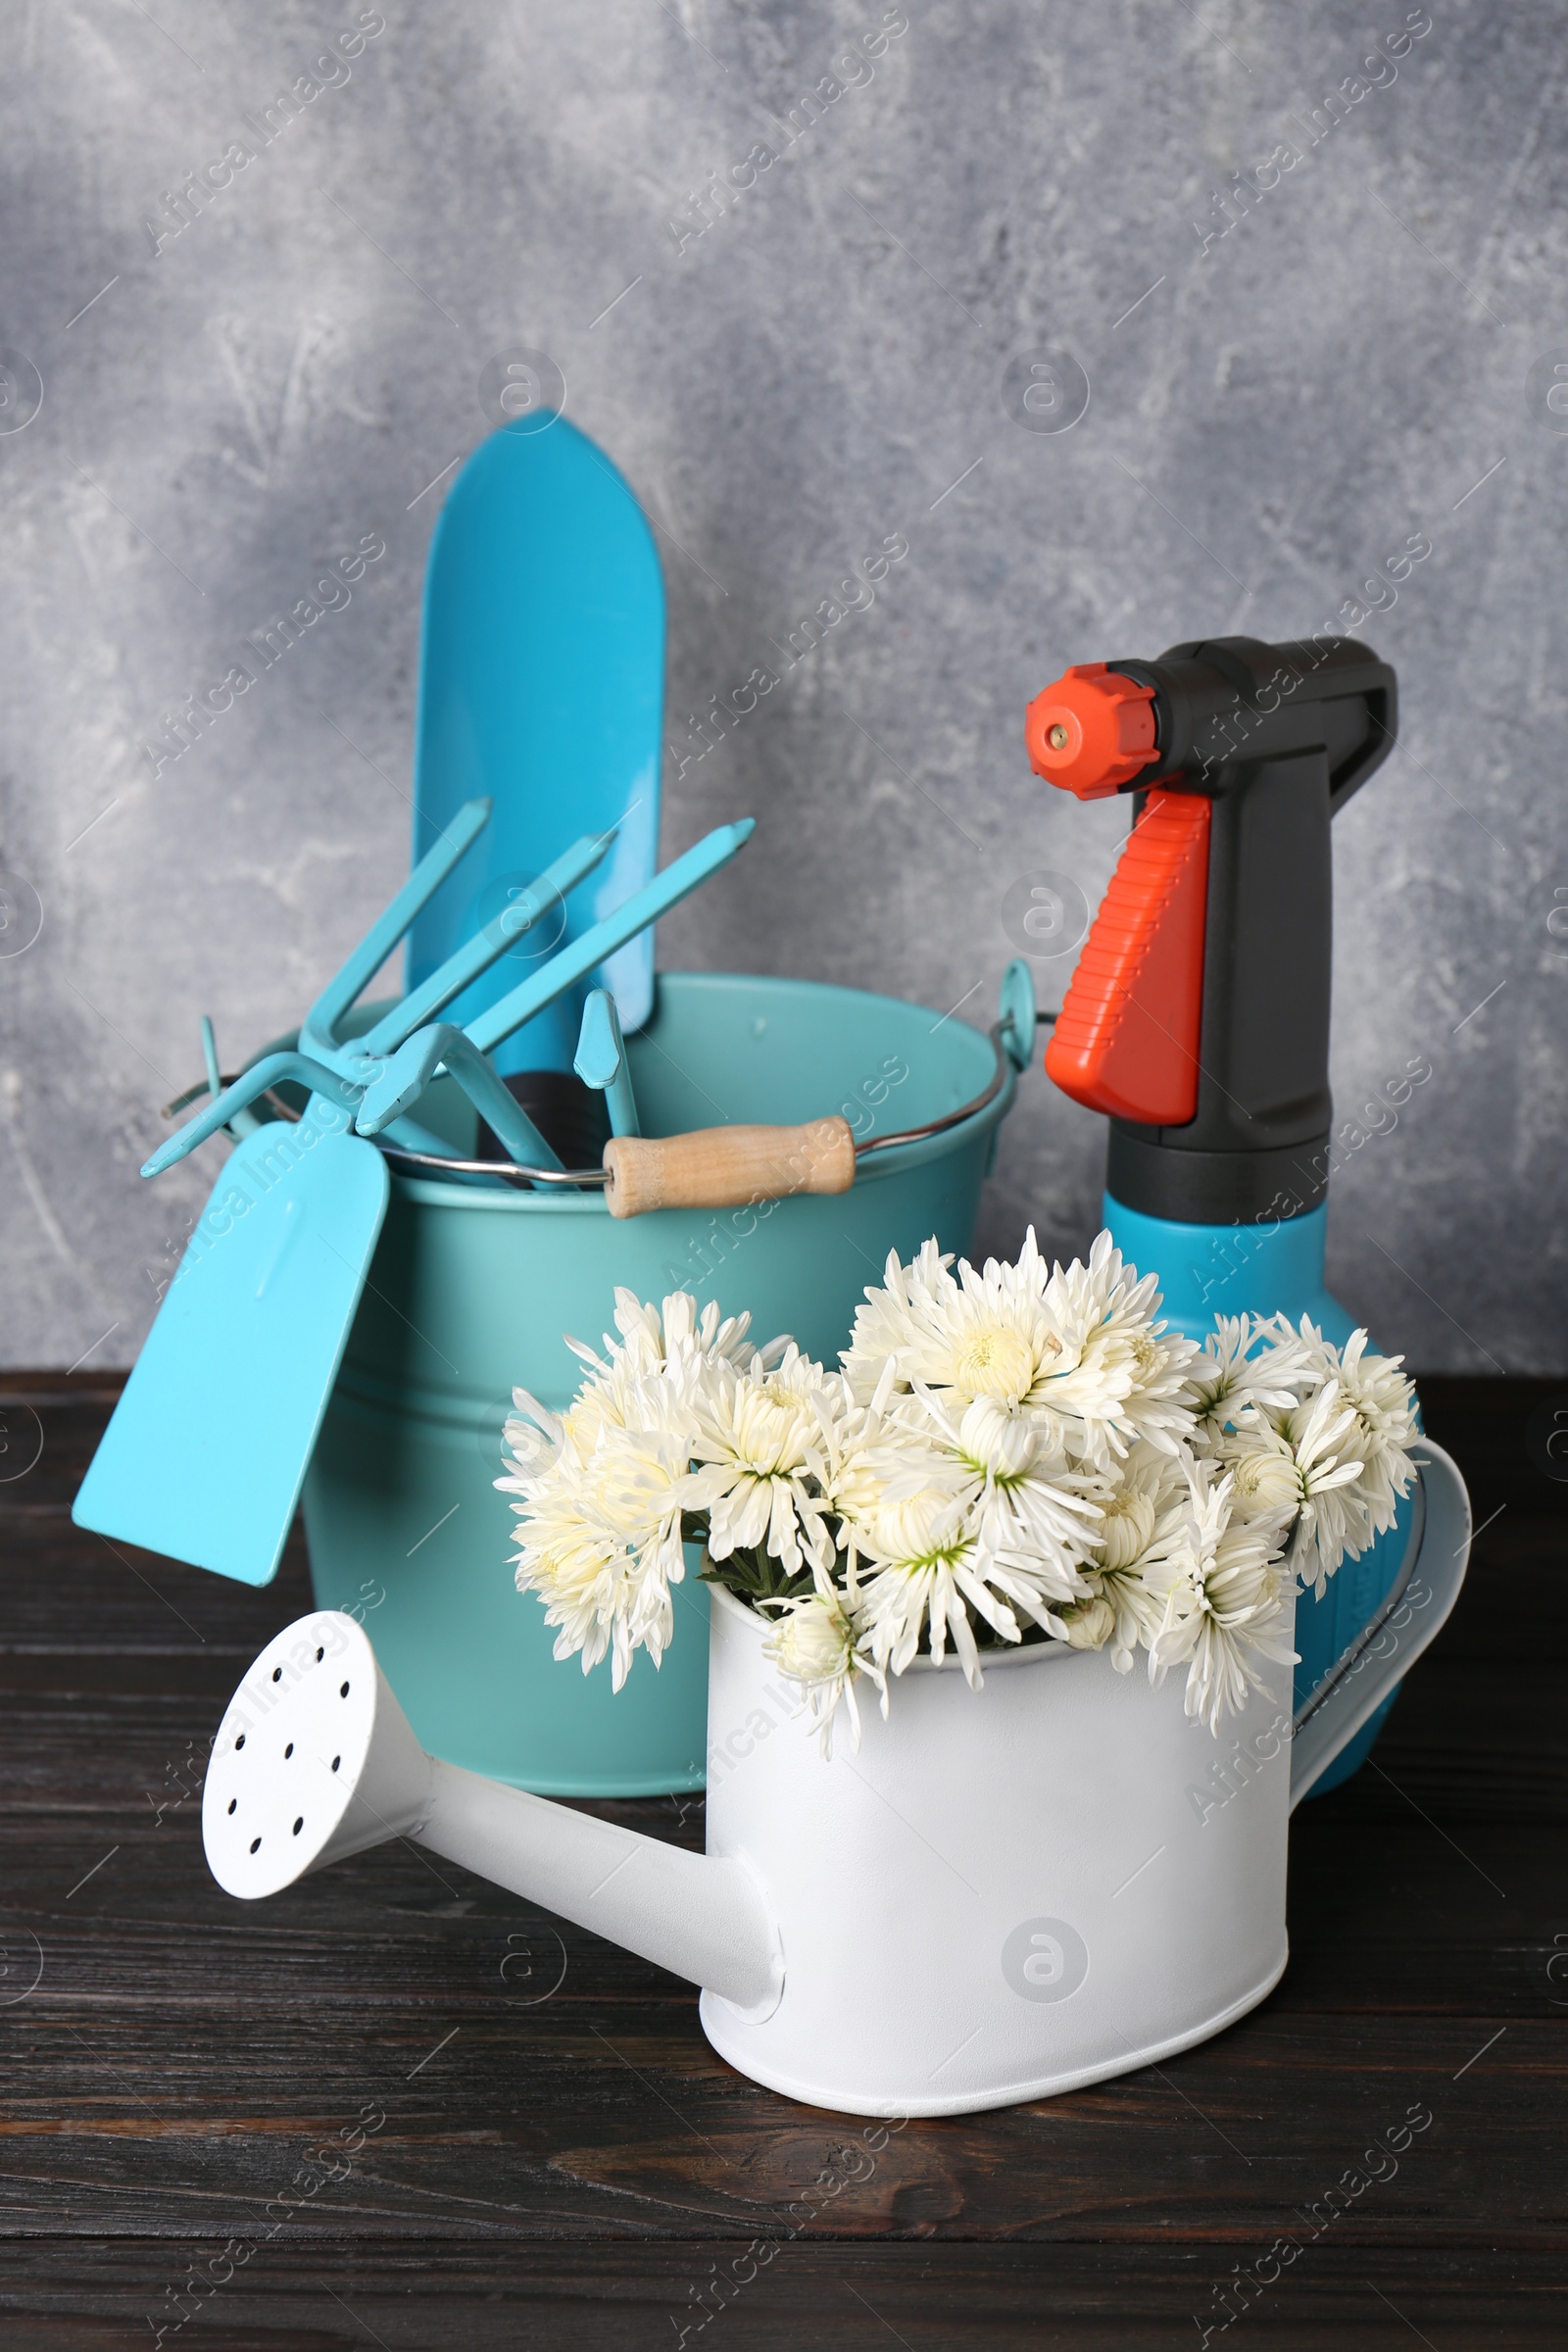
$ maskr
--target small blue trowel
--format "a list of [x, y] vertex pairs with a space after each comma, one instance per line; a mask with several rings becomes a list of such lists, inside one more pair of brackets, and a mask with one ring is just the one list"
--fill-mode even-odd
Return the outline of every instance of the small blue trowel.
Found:
[[[457, 473], [435, 529], [426, 569], [415, 769], [415, 858], [421, 857], [465, 802], [480, 792], [494, 797], [494, 813], [480, 853], [429, 899], [409, 935], [408, 986], [412, 989], [496, 915], [577, 835], [615, 831], [613, 850], [591, 879], [561, 897], [552, 915], [458, 998], [449, 1018], [465, 1030], [554, 954], [628, 900], [653, 878], [658, 846], [664, 638], [664, 594], [655, 543], [636, 498], [608, 458], [565, 418], [532, 416], [503, 427], [478, 446]], [[625, 1031], [641, 1029], [653, 1010], [652, 932], [612, 952], [599, 969], [499, 1049], [494, 1064], [504, 1077], [525, 1069], [570, 1072], [587, 987], [612, 991]]]

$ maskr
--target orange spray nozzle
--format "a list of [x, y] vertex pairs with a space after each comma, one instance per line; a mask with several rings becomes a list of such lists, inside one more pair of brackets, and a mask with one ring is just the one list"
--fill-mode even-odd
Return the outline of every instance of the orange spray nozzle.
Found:
[[1071, 667], [1028, 706], [1025, 742], [1035, 773], [1085, 801], [1107, 797], [1119, 791], [1152, 762], [1157, 745], [1152, 689], [1099, 662]]

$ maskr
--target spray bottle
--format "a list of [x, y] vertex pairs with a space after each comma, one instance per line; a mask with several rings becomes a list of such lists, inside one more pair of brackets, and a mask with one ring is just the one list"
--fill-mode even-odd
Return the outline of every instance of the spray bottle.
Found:
[[[1355, 1321], [1323, 1287], [1332, 1107], [1328, 1079], [1332, 933], [1331, 820], [1385, 760], [1396, 733], [1396, 673], [1362, 645], [1333, 636], [1272, 645], [1238, 636], [1177, 645], [1155, 660], [1074, 666], [1029, 705], [1025, 741], [1036, 773], [1084, 801], [1132, 794], [1133, 826], [1081, 955], [1045, 1056], [1046, 1071], [1071, 1098], [1110, 1118], [1103, 1219], [1127, 1260], [1158, 1273], [1168, 1321], [1200, 1340], [1219, 1313], [1306, 1314], [1335, 1345], [1348, 1339]], [[1383, 1601], [1403, 1561], [1412, 1504], [1407, 1497], [1395, 1527], [1358, 1560], [1346, 1559], [1320, 1598], [1298, 1597], [1297, 1716]], [[1395, 1691], [1319, 1786], [1348, 1779], [1369, 1751]]]

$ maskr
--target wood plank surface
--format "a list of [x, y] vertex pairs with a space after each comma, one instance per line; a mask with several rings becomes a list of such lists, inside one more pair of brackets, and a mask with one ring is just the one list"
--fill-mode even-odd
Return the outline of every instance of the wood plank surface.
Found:
[[[116, 1393], [112, 1381], [4, 1375], [5, 1465], [23, 1461], [36, 1415], [39, 1458], [0, 1487], [0, 2342], [67, 2348], [198, 2340], [274, 2347], [726, 2346], [1160, 2346], [1199, 2343], [1533, 2348], [1565, 2342], [1568, 1921], [1563, 1652], [1568, 1642], [1568, 1492], [1533, 1460], [1525, 1431], [1549, 1383], [1425, 1381], [1427, 1423], [1466, 1469], [1482, 1532], [1456, 1616], [1410, 1679], [1370, 1766], [1293, 1824], [1289, 1971], [1274, 1996], [1226, 2034], [1173, 2061], [1068, 2097], [892, 2132], [790, 2104], [734, 2074], [703, 2039], [690, 1987], [405, 1843], [358, 1858], [252, 1912], [217, 1889], [201, 1856], [198, 1796], [207, 1741], [245, 1661], [311, 1597], [299, 1535], [274, 1587], [256, 1592], [74, 1530], [68, 1506]], [[1432, 2120], [1340, 2219], [1322, 2220], [1325, 2193], [1412, 2107]], [[700, 1799], [594, 1808], [698, 1847]], [[1225, 2327], [1215, 2288], [1240, 2279], [1245, 2315]]]

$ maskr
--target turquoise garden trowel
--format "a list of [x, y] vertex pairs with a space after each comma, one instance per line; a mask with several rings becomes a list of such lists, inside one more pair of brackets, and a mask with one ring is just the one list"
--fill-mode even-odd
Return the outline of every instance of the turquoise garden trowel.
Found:
[[[590, 883], [560, 894], [549, 921], [463, 992], [449, 1018], [467, 1030], [554, 949], [567, 947], [653, 879], [658, 845], [664, 637], [664, 594], [653, 537], [636, 499], [611, 462], [575, 426], [546, 409], [517, 417], [479, 445], [457, 473], [435, 528], [426, 570], [415, 764], [415, 855], [419, 858], [471, 795], [492, 794], [495, 808], [480, 854], [428, 899], [410, 932], [407, 984], [414, 990], [466, 940], [497, 916], [576, 835], [615, 831], [614, 847]], [[581, 980], [495, 1054], [497, 1070], [570, 1072], [588, 979]], [[628, 1033], [644, 1026], [653, 1008], [653, 938], [648, 932], [610, 952], [593, 982], [612, 991]]]
[[281, 1083], [303, 1086], [311, 1098], [298, 1122], [270, 1119], [242, 1135], [207, 1202], [73, 1507], [76, 1524], [258, 1586], [274, 1576], [386, 1211], [390, 1180], [381, 1151], [353, 1134], [353, 1114], [381, 1060], [606, 854], [608, 839], [584, 839], [565, 851], [527, 905], [517, 901], [362, 1040], [340, 1042], [337, 1028], [432, 892], [441, 885], [487, 821], [487, 802], [463, 808], [312, 1008], [300, 1032], [304, 1052], [269, 1054], [214, 1099], [147, 1162], [143, 1175], [162, 1173]]

